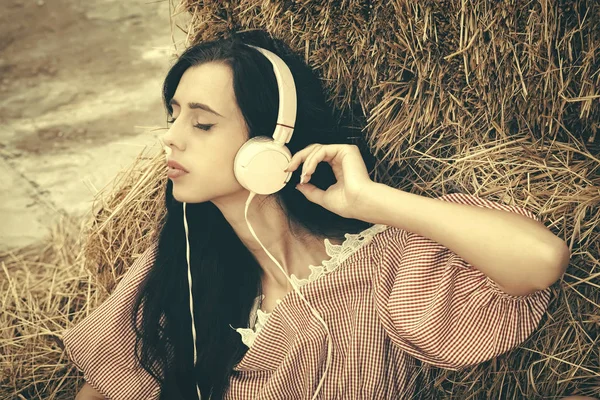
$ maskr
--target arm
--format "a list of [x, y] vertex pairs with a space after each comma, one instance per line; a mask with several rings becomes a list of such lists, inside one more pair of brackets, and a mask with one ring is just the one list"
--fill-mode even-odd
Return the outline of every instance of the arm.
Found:
[[158, 383], [144, 369], [140, 368], [135, 356], [135, 333], [131, 323], [132, 307], [137, 293], [152, 267], [155, 258], [157, 247], [153, 244], [131, 265], [109, 297], [82, 320], [70, 327], [63, 333], [62, 340], [66, 356], [79, 371], [84, 373], [84, 379], [102, 394], [92, 391], [85, 384], [76, 400], [97, 399], [146, 400], [156, 400], [160, 391]]
[[[484, 362], [507, 352], [524, 342], [534, 331], [544, 316], [550, 297], [550, 288], [523, 296], [515, 296], [506, 293], [490, 278], [443, 245], [415, 233], [389, 226], [386, 230], [373, 237], [373, 261], [376, 266], [373, 281], [373, 289], [378, 317], [391, 342], [407, 353], [423, 362], [440, 368], [456, 370]], [[462, 201], [479, 204], [481, 199], [455, 194], [444, 196], [442, 201]], [[482, 199], [484, 205], [506, 209], [503, 205]], [[514, 213], [527, 211], [511, 206]]]
[[106, 400], [105, 397], [96, 390], [90, 385], [86, 382], [76, 396], [75, 400]]
[[355, 217], [368, 222], [389, 225], [429, 238], [451, 250], [489, 277], [505, 292], [516, 296], [524, 295], [549, 287], [563, 275], [569, 263], [569, 247], [559, 238], [552, 234], [543, 224], [532, 219], [515, 213], [481, 207], [442, 201], [399, 190], [380, 183], [374, 183], [355, 210]]

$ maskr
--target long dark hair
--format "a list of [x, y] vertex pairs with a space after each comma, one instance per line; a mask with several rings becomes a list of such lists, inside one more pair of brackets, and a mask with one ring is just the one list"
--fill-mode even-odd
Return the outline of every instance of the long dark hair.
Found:
[[[135, 301], [132, 319], [137, 338], [135, 355], [140, 363], [161, 385], [161, 399], [197, 399], [195, 384], [197, 380], [203, 399], [221, 399], [226, 391], [233, 368], [242, 358], [247, 350], [235, 328], [248, 326], [251, 307], [260, 290], [262, 270], [251, 252], [245, 247], [218, 208], [211, 201], [186, 205], [189, 230], [190, 256], [197, 339], [197, 367], [193, 369], [193, 353], [187, 277], [186, 245], [182, 204], [172, 197], [172, 182], [168, 179], [165, 201], [167, 213], [160, 228], [156, 260]], [[212, 61], [224, 62], [232, 68], [235, 97], [249, 129], [249, 137], [262, 135], [271, 136], [275, 126], [278, 107], [278, 89], [271, 63], [258, 51], [243, 44], [251, 44], [273, 51], [286, 62], [293, 74], [297, 89], [298, 107], [294, 134], [287, 146], [293, 154], [312, 143], [332, 144], [337, 143], [355, 144], [350, 127], [342, 127], [340, 114], [329, 105], [319, 78], [310, 68], [281, 41], [273, 39], [264, 31], [251, 31], [201, 43], [187, 49], [170, 69], [164, 82], [163, 98], [168, 114], [172, 113], [169, 103], [183, 74], [189, 67]], [[298, 168], [282, 190], [272, 195], [285, 212], [292, 232], [298, 227], [316, 237], [343, 240], [345, 233], [357, 233], [372, 225], [360, 220], [344, 218], [309, 201], [296, 188], [302, 168]], [[328, 163], [320, 163], [311, 178], [311, 183], [324, 190], [337, 181]], [[367, 168], [371, 169], [374, 159], [362, 149]]]

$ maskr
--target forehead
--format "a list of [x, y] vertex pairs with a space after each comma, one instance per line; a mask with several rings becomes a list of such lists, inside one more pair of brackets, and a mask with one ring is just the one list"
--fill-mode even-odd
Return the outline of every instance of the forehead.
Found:
[[233, 89], [233, 75], [230, 67], [226, 64], [213, 62], [210, 62], [199, 65], [190, 67], [185, 71], [180, 80], [174, 96], [178, 103], [183, 105], [192, 102], [198, 102], [207, 104], [224, 116], [231, 115], [237, 106]]

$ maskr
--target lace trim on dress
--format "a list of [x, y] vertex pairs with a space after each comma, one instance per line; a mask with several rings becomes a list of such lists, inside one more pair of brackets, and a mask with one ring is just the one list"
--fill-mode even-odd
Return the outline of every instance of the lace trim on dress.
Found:
[[[371, 240], [373, 236], [383, 231], [389, 227], [388, 225], [376, 224], [357, 234], [352, 234], [346, 233], [344, 242], [339, 245], [334, 245], [327, 239], [324, 240], [326, 251], [331, 258], [322, 262], [320, 266], [309, 265], [311, 273], [307, 279], [299, 279], [292, 273], [289, 278], [299, 287], [315, 281], [321, 277], [332, 272], [349, 257], [360, 248]], [[249, 347], [251, 347], [259, 333], [266, 324], [271, 313], [267, 313], [260, 310], [260, 306], [265, 296], [261, 294], [255, 298], [253, 307], [250, 314], [250, 328], [234, 328], [241, 336], [242, 342]], [[279, 304], [282, 300], [278, 299], [275, 304]]]

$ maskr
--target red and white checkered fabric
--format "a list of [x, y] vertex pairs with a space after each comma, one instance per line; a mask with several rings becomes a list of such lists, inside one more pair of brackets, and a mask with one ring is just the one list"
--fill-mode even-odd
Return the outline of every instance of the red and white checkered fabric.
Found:
[[[501, 291], [491, 280], [449, 249], [427, 238], [393, 227], [388, 227], [371, 237], [333, 271], [302, 287], [301, 291], [310, 304], [317, 309], [329, 326], [333, 342], [332, 362], [319, 395], [319, 399], [410, 399], [414, 391], [415, 360], [453, 370], [483, 362], [508, 351], [522, 343], [536, 328], [548, 304], [550, 293], [548, 289], [525, 296], [512, 296]], [[310, 399], [322, 377], [327, 357], [327, 339], [325, 330], [305, 303], [292, 290], [275, 309], [241, 362], [235, 367], [225, 399]], [[133, 298], [151, 266], [156, 250], [154, 245], [134, 262], [109, 298], [80, 323], [66, 331], [63, 338], [68, 357], [85, 375], [86, 381], [110, 400], [145, 400], [158, 398], [160, 390], [144, 370], [134, 368], [133, 333], [128, 326]], [[439, 197], [440, 200], [513, 212], [540, 221], [532, 212], [520, 207], [506, 205], [459, 193]]]

